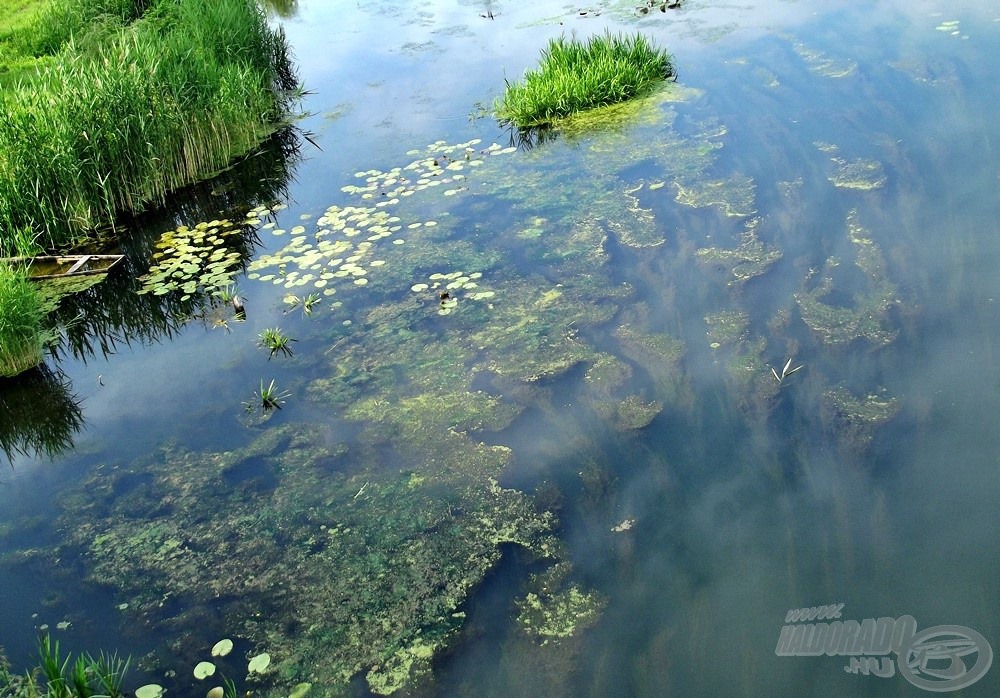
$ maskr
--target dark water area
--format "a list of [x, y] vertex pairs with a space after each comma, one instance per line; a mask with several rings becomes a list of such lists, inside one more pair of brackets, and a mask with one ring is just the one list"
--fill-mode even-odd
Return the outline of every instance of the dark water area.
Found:
[[[315, 695], [412, 695], [719, 696], [908, 696], [953, 689], [963, 696], [1000, 696], [1000, 672], [987, 664], [1000, 643], [998, 516], [1000, 276], [998, 133], [1000, 12], [985, 5], [882, 2], [856, 7], [802, 1], [726, 7], [695, 4], [638, 17], [638, 3], [604, 2], [586, 6], [457, 1], [435, 3], [291, 3], [277, 8], [308, 94], [301, 123], [253, 157], [134, 223], [123, 243], [127, 269], [59, 304], [63, 336], [43, 370], [0, 386], [0, 442], [12, 463], [0, 475], [0, 644], [16, 668], [29, 666], [42, 624], [73, 651], [115, 650], [135, 657], [138, 681], [159, 682], [173, 695], [201, 695], [211, 687], [190, 677], [194, 664], [208, 659], [254, 695], [286, 695], [306, 681]], [[482, 112], [555, 35], [599, 33], [606, 28], [645, 31], [675, 54], [678, 83], [608, 123], [566, 127], [527, 146]], [[163, 232], [217, 218], [249, 221], [227, 245], [238, 254], [245, 319], [209, 291], [137, 295]], [[842, 633], [852, 620], [865, 640], [811, 652], [817, 633]], [[267, 354], [257, 336], [277, 326], [294, 339], [291, 356]], [[841, 605], [835, 619], [790, 620], [793, 609]], [[283, 394], [281, 409], [261, 410], [259, 390], [273, 380]], [[247, 672], [245, 660], [267, 651], [274, 663], [261, 677]], [[878, 648], [876, 627], [902, 633], [893, 651]], [[237, 644], [232, 655], [212, 660], [208, 649], [225, 636]]]

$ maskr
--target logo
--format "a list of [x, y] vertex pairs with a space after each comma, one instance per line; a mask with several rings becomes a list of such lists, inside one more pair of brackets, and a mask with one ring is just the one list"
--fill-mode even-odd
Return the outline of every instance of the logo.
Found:
[[970, 628], [954, 625], [934, 626], [918, 632], [916, 620], [911, 616], [871, 618], [861, 620], [840, 620], [845, 603], [788, 611], [774, 652], [779, 656], [843, 656], [851, 658], [843, 670], [848, 673], [890, 678], [898, 673], [916, 687], [933, 692], [948, 692], [967, 687], [979, 680], [991, 667], [993, 656], [992, 648], [984, 636]]

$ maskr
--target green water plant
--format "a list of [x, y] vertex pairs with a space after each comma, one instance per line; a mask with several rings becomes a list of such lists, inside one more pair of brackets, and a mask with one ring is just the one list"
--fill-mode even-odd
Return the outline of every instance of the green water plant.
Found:
[[273, 328], [267, 328], [262, 331], [259, 336], [259, 344], [270, 351], [269, 360], [277, 353], [281, 353], [286, 356], [290, 356], [294, 353], [291, 348], [291, 342], [297, 341], [283, 333], [278, 327]]
[[655, 46], [641, 34], [628, 35], [605, 33], [583, 42], [573, 38], [560, 37], [552, 40], [543, 52], [539, 68], [526, 73], [523, 80], [515, 83], [508, 82], [504, 95], [495, 101], [494, 110], [501, 123], [511, 124], [519, 128], [529, 128], [550, 124], [555, 120], [583, 110], [623, 102], [651, 91], [655, 84], [674, 75], [671, 56], [664, 50]]
[[[280, 390], [276, 384], [276, 382], [273, 378], [267, 386], [264, 385], [263, 380], [261, 380], [258, 396], [259, 396], [259, 403], [264, 412], [269, 412], [273, 410], [280, 409], [290, 395], [290, 392]], [[254, 407], [251, 402], [248, 406], [248, 412]]]
[[41, 298], [24, 271], [7, 264], [0, 264], [0, 331], [0, 376], [14, 376], [42, 362], [46, 334], [43, 327], [45, 315]]
[[39, 637], [39, 664], [24, 675], [16, 675], [11, 673], [5, 659], [0, 655], [0, 695], [15, 698], [108, 698], [121, 698], [125, 695], [122, 687], [130, 662], [130, 658], [122, 659], [116, 654], [100, 653], [96, 658], [89, 654], [78, 655], [75, 660], [68, 653], [64, 659], [60, 652], [59, 641], [53, 641], [46, 632]]

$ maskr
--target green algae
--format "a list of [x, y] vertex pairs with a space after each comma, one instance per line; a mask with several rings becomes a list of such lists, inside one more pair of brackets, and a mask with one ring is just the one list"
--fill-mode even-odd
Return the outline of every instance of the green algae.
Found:
[[756, 211], [754, 207], [755, 186], [752, 177], [736, 174], [721, 180], [708, 180], [702, 179], [684, 182], [676, 181], [676, 201], [684, 205], [698, 208], [712, 206], [719, 206], [727, 217], [743, 217], [753, 215]]
[[749, 414], [766, 416], [780, 387], [773, 379], [763, 357], [767, 342], [764, 338], [749, 333], [749, 316], [741, 310], [725, 310], [704, 317], [707, 327], [706, 340], [710, 349], [715, 353], [716, 360], [725, 370], [727, 387], [732, 391], [739, 407]]
[[597, 593], [584, 591], [576, 584], [567, 584], [566, 579], [571, 570], [569, 563], [559, 563], [540, 574], [534, 575], [528, 585], [531, 590], [517, 603], [518, 613], [517, 620], [523, 631], [543, 646], [571, 637], [592, 624], [598, 619], [607, 601]]
[[842, 78], [850, 76], [857, 72], [858, 64], [854, 59], [834, 59], [817, 50], [811, 48], [800, 42], [793, 42], [793, 47], [795, 51], [807, 64], [812, 71], [831, 78]]
[[900, 408], [898, 399], [888, 395], [884, 389], [862, 395], [856, 395], [843, 386], [838, 386], [823, 392], [823, 410], [825, 419], [838, 435], [843, 443], [853, 449], [862, 449], [868, 446], [874, 437], [875, 429], [893, 418], [898, 412]]
[[850, 161], [837, 157], [832, 157], [833, 168], [828, 178], [836, 187], [863, 191], [882, 188], [887, 180], [883, 166], [877, 161], [860, 158]]
[[730, 286], [741, 284], [766, 273], [774, 263], [783, 257], [781, 251], [767, 245], [756, 236], [761, 219], [752, 219], [747, 224], [741, 236], [740, 243], [735, 249], [730, 249], [715, 247], [698, 249], [697, 256], [700, 262], [722, 266], [729, 269], [733, 278], [728, 282]]
[[616, 429], [623, 431], [639, 430], [647, 427], [664, 408], [663, 403], [658, 401], [645, 402], [639, 395], [631, 395], [616, 404], [601, 403], [610, 408], [609, 415]]
[[749, 325], [749, 317], [745, 312], [736, 310], [723, 311], [706, 316], [704, 320], [708, 326], [707, 339], [711, 348], [715, 348], [734, 343], [744, 338]]
[[[231, 600], [224, 610], [229, 628], [273, 657], [264, 695], [284, 695], [303, 680], [321, 684], [328, 696], [343, 693], [350, 678], [364, 670], [375, 692], [390, 693], [427, 673], [432, 658], [459, 626], [458, 609], [487, 570], [500, 558], [499, 545], [516, 542], [543, 558], [558, 554], [551, 515], [538, 512], [527, 495], [500, 487], [495, 480], [509, 458], [509, 449], [478, 444], [455, 430], [438, 439], [440, 424], [451, 422], [447, 410], [421, 403], [420, 414], [390, 411], [378, 418], [378, 441], [389, 440], [400, 446], [414, 435], [413, 422], [424, 420], [423, 438], [415, 438], [409, 456], [390, 469], [367, 464], [351, 474], [328, 467], [328, 460], [352, 456], [327, 445], [321, 430], [289, 426], [273, 429], [240, 451], [202, 454], [167, 449], [147, 463], [148, 484], [121, 497], [95, 502], [93, 492], [114, 492], [115, 470], [96, 474], [71, 501], [74, 540], [89, 551], [92, 579], [116, 583], [131, 612], [156, 620], [165, 598], [177, 598], [193, 608], [220, 598]], [[225, 473], [253, 466], [262, 472], [263, 483], [231, 489]]]
[[623, 361], [614, 355], [601, 353], [594, 357], [591, 365], [584, 374], [584, 379], [588, 386], [600, 394], [609, 395], [615, 393], [625, 386], [632, 376], [632, 370], [629, 364]]
[[576, 113], [559, 119], [554, 122], [554, 128], [571, 140], [583, 137], [595, 131], [620, 130], [642, 125], [655, 125], [661, 116], [656, 112], [665, 105], [676, 102], [686, 102], [701, 96], [703, 91], [673, 82], [668, 82], [647, 95], [624, 102], [599, 107]]
[[107, 274], [96, 274], [83, 276], [73, 276], [39, 281], [35, 284], [43, 310], [47, 314], [56, 310], [62, 299], [77, 293], [81, 293], [104, 281]]
[[888, 345], [897, 337], [897, 331], [891, 328], [888, 312], [900, 302], [895, 285], [886, 277], [884, 261], [879, 246], [873, 242], [858, 221], [857, 211], [852, 209], [847, 218], [848, 236], [855, 250], [855, 266], [863, 272], [867, 286], [866, 293], [858, 292], [853, 295], [850, 305], [824, 303], [823, 299], [835, 290], [834, 273], [839, 265], [837, 258], [829, 258], [818, 275], [811, 288], [795, 294], [801, 317], [806, 324], [824, 343], [834, 345], [846, 344], [857, 339], [864, 339], [876, 346]]

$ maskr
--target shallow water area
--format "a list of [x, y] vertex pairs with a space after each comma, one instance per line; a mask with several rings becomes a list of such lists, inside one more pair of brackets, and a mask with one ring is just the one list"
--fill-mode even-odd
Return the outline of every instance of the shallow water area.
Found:
[[[275, 15], [287, 32], [306, 88], [302, 139], [293, 135], [136, 223], [123, 269], [58, 307], [67, 328], [43, 371], [0, 386], [1, 444], [12, 460], [0, 492], [0, 641], [16, 669], [33, 661], [35, 632], [43, 623], [70, 649], [132, 653], [140, 678], [187, 696], [209, 690], [191, 672], [205, 660], [255, 695], [361, 695], [923, 695], [926, 681], [976, 697], [1000, 694], [1000, 673], [986, 661], [1000, 647], [997, 437], [989, 419], [997, 409], [997, 170], [994, 155], [1000, 15], [980, 5], [885, 2], [856, 9], [805, 1], [720, 7], [698, 2], [641, 15], [641, 3], [469, 2], [331, 4], [306, 0]], [[675, 54], [679, 81], [626, 108], [585, 116], [524, 143], [482, 112], [559, 33], [595, 34], [607, 28], [645, 31]], [[945, 641], [926, 629], [959, 625], [959, 655], [910, 643], [908, 616], [920, 641]], [[797, 621], [790, 611], [842, 604], [839, 617]], [[292, 339], [288, 352], [269, 352], [259, 335], [274, 327]], [[230, 656], [212, 659], [210, 649], [225, 637], [237, 644]], [[262, 673], [248, 671], [247, 660], [265, 652], [272, 659]], [[884, 647], [878, 636], [895, 628], [900, 642]]]

